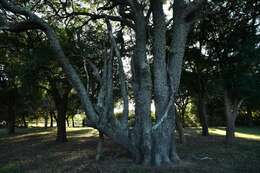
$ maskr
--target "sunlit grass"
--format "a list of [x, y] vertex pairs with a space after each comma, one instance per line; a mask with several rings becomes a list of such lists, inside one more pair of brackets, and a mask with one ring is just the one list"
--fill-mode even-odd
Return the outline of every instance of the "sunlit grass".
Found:
[[[16, 142], [20, 141], [27, 140], [27, 138], [34, 137], [47, 136], [55, 138], [57, 132], [57, 128], [55, 127], [51, 128], [35, 127], [28, 127], [30, 128], [22, 129], [16, 129], [16, 133], [13, 135], [8, 135], [7, 133], [7, 129], [0, 129], [0, 139], [3, 138]], [[77, 127], [75, 128], [71, 127], [67, 127], [66, 130], [68, 139], [73, 138], [92, 137], [98, 137], [98, 131], [92, 128], [86, 127]]]
[[[255, 134], [255, 133], [254, 129], [252, 132], [248, 131], [246, 132], [248, 133], [242, 132], [240, 131], [244, 131], [243, 130], [239, 128], [238, 128], [236, 133], [235, 131], [235, 137], [244, 139], [255, 140], [260, 141], [260, 132], [259, 130], [259, 134]], [[210, 128], [209, 130], [210, 134], [216, 135], [225, 136], [226, 134], [225, 128]]]
[[98, 135], [98, 131], [92, 128], [86, 127], [76, 127], [78, 128], [67, 127], [67, 131], [69, 138], [74, 138], [89, 137], [97, 137]]

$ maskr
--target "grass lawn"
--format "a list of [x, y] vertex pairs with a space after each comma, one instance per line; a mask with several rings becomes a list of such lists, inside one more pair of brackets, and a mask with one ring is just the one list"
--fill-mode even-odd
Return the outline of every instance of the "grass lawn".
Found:
[[160, 168], [148, 167], [143, 167], [133, 164], [126, 151], [111, 141], [107, 139], [104, 145], [104, 156], [102, 161], [95, 161], [95, 155], [97, 140], [97, 132], [89, 128], [68, 128], [68, 134], [69, 142], [61, 144], [55, 142], [55, 129], [51, 128], [46, 129], [40, 128], [18, 129], [16, 135], [11, 136], [7, 135], [4, 129], [0, 129], [0, 173], [156, 173], [216, 173], [260, 173], [260, 128], [247, 128], [238, 128], [236, 135], [237, 136], [236, 143], [232, 146], [226, 146], [224, 143], [224, 137], [225, 133], [224, 128], [211, 128], [210, 131], [211, 136], [207, 137], [203, 137], [199, 135], [199, 129], [194, 128], [185, 130], [185, 134], [187, 138], [187, 145], [182, 145], [178, 144], [177, 149], [182, 160], [179, 165], [172, 167], [164, 167]]

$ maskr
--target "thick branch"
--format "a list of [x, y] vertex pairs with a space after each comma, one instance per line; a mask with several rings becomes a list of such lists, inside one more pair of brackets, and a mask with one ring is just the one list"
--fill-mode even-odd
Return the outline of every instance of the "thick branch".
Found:
[[96, 65], [89, 59], [85, 57], [78, 55], [73, 54], [72, 56], [74, 57], [78, 57], [83, 59], [83, 64], [84, 70], [86, 74], [87, 75], [88, 75], [87, 64], [89, 65], [92, 70], [92, 73], [94, 76], [98, 81], [101, 86], [102, 81], [101, 77], [99, 73], [99, 71]]
[[83, 59], [83, 63], [84, 69], [87, 79], [86, 89], [88, 92], [89, 88], [89, 75], [87, 67], [86, 59], [84, 57]]
[[115, 16], [103, 14], [96, 14], [85, 12], [74, 12], [67, 14], [70, 16], [89, 16], [91, 19], [92, 20], [105, 19], [106, 18], [110, 20], [115, 21], [121, 22], [125, 25], [130, 26], [128, 27], [134, 28], [134, 24], [129, 20], [128, 20], [125, 18], [123, 18], [119, 16]]
[[117, 46], [116, 42], [112, 33], [112, 28], [110, 23], [108, 19], [106, 19], [107, 26], [111, 42], [113, 48], [114, 48], [116, 56], [117, 56], [119, 65], [119, 69], [120, 73], [119, 74], [120, 80], [121, 92], [123, 99], [124, 106], [123, 113], [123, 117], [122, 122], [125, 128], [128, 126], [128, 118], [129, 110], [128, 105], [129, 103], [128, 98], [127, 83], [126, 78], [124, 72], [122, 58], [120, 54], [119, 48]]
[[99, 71], [95, 64], [90, 61], [89, 59], [85, 58], [84, 59], [84, 63], [85, 61], [84, 65], [85, 63], [84, 68], [86, 68], [85, 64], [86, 66], [86, 63], [89, 64], [93, 72], [93, 74], [98, 81], [101, 86], [102, 80], [100, 76]]
[[24, 21], [19, 23], [9, 24], [8, 26], [0, 27], [0, 30], [13, 32], [17, 33], [24, 32], [28, 30], [41, 29], [39, 25], [38, 25], [32, 21], [31, 21], [27, 20], [29, 21]]
[[236, 115], [240, 114], [239, 113], [239, 111], [241, 107], [244, 102], [245, 99], [244, 98], [240, 100], [236, 106], [237, 106], [236, 109]]

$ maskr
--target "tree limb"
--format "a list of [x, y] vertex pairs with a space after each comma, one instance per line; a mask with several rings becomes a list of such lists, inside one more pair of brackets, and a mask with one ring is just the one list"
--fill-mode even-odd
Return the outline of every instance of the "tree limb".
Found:
[[237, 105], [237, 115], [239, 113], [239, 109], [240, 109], [245, 100], [245, 98], [244, 98], [240, 100]]
[[91, 19], [92, 20], [104, 19], [107, 18], [113, 21], [116, 21], [121, 22], [126, 25], [132, 28], [134, 28], [134, 24], [129, 20], [125, 18], [123, 18], [119, 16], [115, 16], [104, 14], [96, 14], [85, 12], [71, 12], [73, 13], [69, 13], [68, 16], [89, 16]]
[[[89, 59], [85, 58], [84, 57], [84, 62], [88, 63], [92, 69], [93, 73], [93, 74], [101, 85], [102, 81], [102, 80], [99, 73], [98, 69], [95, 64], [90, 61]], [[86, 67], [84, 64], [85, 67], [83, 68], [87, 68]]]
[[28, 30], [42, 29], [41, 27], [32, 21], [28, 20], [26, 21], [25, 21], [18, 23], [9, 24], [6, 26], [0, 27], [0, 30], [12, 32], [18, 33], [27, 31]]
[[125, 128], [127, 128], [128, 124], [128, 118], [129, 112], [128, 103], [129, 105], [128, 96], [128, 92], [126, 78], [124, 72], [122, 58], [119, 49], [117, 45], [114, 37], [112, 33], [112, 27], [108, 19], [106, 19], [106, 20], [108, 31], [112, 46], [115, 51], [115, 53], [117, 57], [119, 65], [119, 74], [120, 80], [121, 92], [123, 99], [124, 107], [123, 111], [123, 115], [122, 122]]

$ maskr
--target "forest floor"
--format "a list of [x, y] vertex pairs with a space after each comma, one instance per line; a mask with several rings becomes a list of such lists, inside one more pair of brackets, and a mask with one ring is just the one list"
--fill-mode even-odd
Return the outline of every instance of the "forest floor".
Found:
[[200, 136], [198, 128], [193, 128], [185, 129], [185, 135], [187, 139], [187, 145], [182, 145], [178, 144], [177, 149], [182, 160], [176, 167], [163, 167], [159, 168], [151, 167], [143, 167], [133, 164], [126, 151], [108, 139], [105, 141], [103, 159], [100, 161], [95, 161], [95, 156], [97, 140], [97, 132], [89, 128], [68, 128], [68, 136], [69, 142], [62, 144], [55, 142], [55, 128], [50, 128], [46, 129], [42, 128], [17, 129], [17, 134], [11, 136], [6, 134], [5, 129], [0, 129], [0, 173], [260, 173], [260, 128], [247, 128], [238, 128], [237, 138], [234, 145], [228, 147], [224, 143], [224, 136], [225, 132], [223, 128], [210, 128], [210, 137], [204, 137]]

